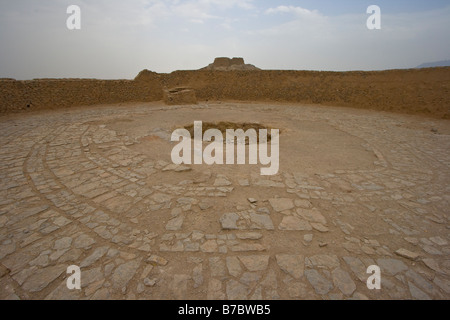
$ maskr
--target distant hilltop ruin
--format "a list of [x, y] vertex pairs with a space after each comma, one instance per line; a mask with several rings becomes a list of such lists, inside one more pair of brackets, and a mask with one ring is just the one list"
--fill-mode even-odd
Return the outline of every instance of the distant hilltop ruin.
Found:
[[250, 64], [245, 64], [244, 59], [239, 57], [235, 57], [231, 59], [226, 57], [218, 57], [217, 59], [216, 57], [214, 63], [211, 64], [204, 68], [200, 69], [201, 70], [209, 70], [222, 71], [243, 70], [262, 70]]

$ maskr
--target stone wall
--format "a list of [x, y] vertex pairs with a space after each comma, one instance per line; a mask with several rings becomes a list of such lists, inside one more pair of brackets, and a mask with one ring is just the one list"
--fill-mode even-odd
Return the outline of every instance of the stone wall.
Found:
[[165, 75], [164, 80], [167, 85], [171, 87], [183, 85], [195, 89], [198, 100], [219, 100], [297, 102], [309, 104], [320, 104], [334, 106], [342, 106], [414, 114], [423, 114], [443, 118], [450, 118], [450, 67], [443, 68], [396, 70], [365, 72], [326, 72], [304, 71], [179, 71]]
[[147, 82], [143, 82], [128, 80], [101, 80], [79, 79], [43, 79], [39, 80], [22, 81], [10, 80], [0, 80], [0, 113], [7, 113], [25, 110], [35, 110], [60, 108], [76, 106], [137, 101], [156, 101], [162, 99], [162, 88], [159, 81], [153, 81], [149, 78]]
[[330, 105], [408, 113], [413, 114], [418, 113], [450, 119], [450, 67], [425, 69], [395, 70], [373, 72], [325, 72], [303, 71], [214, 71], [208, 70], [186, 71], [178, 71], [168, 74], [158, 74], [148, 71], [143, 72], [134, 80], [90, 80], [76, 79], [16, 81], [12, 80], [0, 80], [0, 113], [12, 112], [30, 109], [35, 110], [97, 104], [139, 101], [158, 101], [163, 99], [163, 90], [167, 88], [184, 87], [192, 88], [200, 101], [224, 100], [282, 102], [293, 102]]

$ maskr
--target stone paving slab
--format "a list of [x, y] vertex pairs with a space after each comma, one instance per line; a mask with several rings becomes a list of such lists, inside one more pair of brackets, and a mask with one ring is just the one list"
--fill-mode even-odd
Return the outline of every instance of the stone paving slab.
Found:
[[[450, 199], [450, 125], [448, 121], [341, 108], [283, 105], [218, 103], [170, 107], [159, 104], [114, 105], [0, 117], [0, 299], [450, 299], [449, 203]], [[280, 172], [274, 176], [259, 176], [259, 169], [247, 166], [174, 166], [170, 161], [170, 134], [177, 126], [202, 119], [266, 122], [280, 126]], [[66, 268], [74, 264], [81, 268], [81, 290], [68, 290]], [[381, 269], [381, 290], [368, 290], [366, 268], [377, 264]]]

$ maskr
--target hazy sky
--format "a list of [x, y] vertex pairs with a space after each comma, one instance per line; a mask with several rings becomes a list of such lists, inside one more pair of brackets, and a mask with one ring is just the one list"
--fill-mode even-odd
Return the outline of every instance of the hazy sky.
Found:
[[[18, 0], [0, 0], [0, 76], [21, 79], [52, 77], [72, 77], [114, 79], [133, 79], [142, 68], [160, 72], [201, 68], [209, 64], [216, 56], [244, 57], [247, 62], [264, 69], [348, 70], [373, 70], [414, 67], [422, 63], [450, 59], [450, 2], [446, 0], [370, 0], [309, 0], [301, 1], [279, 0], [273, 1], [259, 0]], [[366, 23], [369, 16], [366, 12], [368, 5], [377, 5], [381, 8], [382, 30], [367, 30]], [[66, 26], [68, 5], [78, 5], [81, 9], [81, 30], [68, 30]]]

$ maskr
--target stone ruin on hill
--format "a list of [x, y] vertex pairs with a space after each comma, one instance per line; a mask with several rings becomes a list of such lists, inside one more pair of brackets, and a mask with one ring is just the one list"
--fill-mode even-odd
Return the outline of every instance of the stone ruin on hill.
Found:
[[211, 64], [206, 67], [201, 69], [202, 70], [214, 70], [221, 71], [244, 70], [260, 70], [260, 69], [250, 64], [245, 64], [245, 63], [243, 58], [236, 58], [236, 57], [231, 59], [226, 57], [220, 57], [215, 59], [214, 63]]

